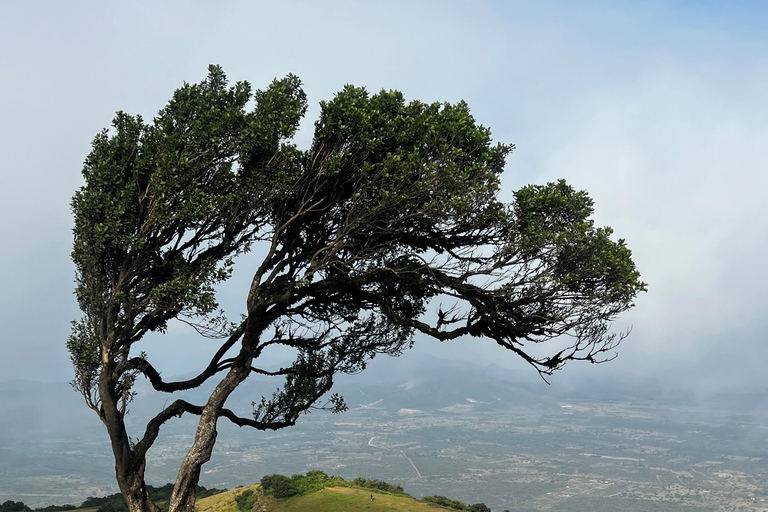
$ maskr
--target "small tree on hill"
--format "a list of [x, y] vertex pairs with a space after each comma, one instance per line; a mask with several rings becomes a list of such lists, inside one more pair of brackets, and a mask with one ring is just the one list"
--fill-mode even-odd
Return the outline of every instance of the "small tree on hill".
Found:
[[[623, 240], [611, 240], [611, 229], [593, 226], [591, 198], [562, 182], [522, 187], [509, 205], [497, 200], [500, 176], [513, 145], [492, 144], [489, 130], [475, 123], [466, 104], [406, 102], [399, 92], [368, 93], [350, 85], [322, 105], [311, 146], [303, 151], [290, 142], [307, 105], [299, 80], [290, 75], [253, 94], [245, 81], [229, 87], [222, 69], [213, 65], [203, 83], [183, 86], [151, 122], [119, 112], [111, 128], [98, 134], [83, 169], [85, 184], [71, 200], [75, 220], [73, 256], [77, 271], [76, 295], [84, 316], [74, 324], [68, 344], [76, 374], [74, 384], [103, 422], [110, 436], [119, 486], [131, 511], [156, 511], [144, 484], [145, 457], [164, 423], [185, 413], [200, 416], [195, 439], [181, 466], [169, 504], [169, 511], [193, 511], [201, 467], [211, 457], [219, 418], [261, 430], [288, 427], [331, 391], [336, 373], [360, 371], [374, 354], [397, 354], [412, 345], [416, 332], [443, 341], [464, 337], [485, 338], [518, 355], [546, 377], [573, 359], [598, 362], [610, 359], [621, 337], [609, 332], [610, 322], [630, 307], [644, 286]], [[171, 320], [189, 322], [202, 334], [221, 338], [220, 348], [193, 379], [168, 382], [139, 350], [147, 332], [164, 331]], [[124, 421], [137, 377], [144, 376], [159, 393], [192, 389], [215, 377], [218, 382], [205, 405], [176, 400], [150, 420], [138, 440], [129, 440]], [[218, 310], [214, 287], [230, 276], [234, 257], [261, 243], [265, 253], [244, 299], [247, 315], [232, 326]], [[252, 373], [283, 378], [283, 387], [244, 416], [225, 407], [230, 393]], [[270, 372], [257, 364], [264, 351], [279, 345], [296, 349], [294, 364]], [[546, 353], [529, 349], [555, 338], [571, 340]], [[332, 394], [326, 406], [336, 412], [345, 409], [342, 399]]]

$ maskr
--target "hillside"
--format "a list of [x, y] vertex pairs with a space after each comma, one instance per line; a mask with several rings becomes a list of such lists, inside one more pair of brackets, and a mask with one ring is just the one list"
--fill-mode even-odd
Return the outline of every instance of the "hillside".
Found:
[[[389, 494], [360, 488], [342, 487], [331, 487], [316, 491], [306, 495], [282, 499], [266, 498], [259, 512], [303, 512], [307, 511], [322, 512], [368, 511], [373, 512], [395, 511], [412, 512], [428, 511], [435, 512], [441, 508], [416, 500], [410, 496]], [[240, 512], [235, 499], [244, 492], [248, 490], [258, 490], [259, 486], [240, 488], [203, 499], [198, 502], [197, 512]], [[375, 500], [369, 499], [372, 494]]]
[[263, 478], [260, 485], [238, 488], [198, 500], [196, 512], [343, 512], [364, 511], [379, 512], [390, 511], [413, 512], [448, 510], [474, 512], [491, 512], [484, 504], [469, 505], [441, 497], [427, 497], [422, 501], [417, 500], [404, 492], [401, 487], [392, 485], [379, 480], [358, 478], [352, 482], [317, 471], [313, 471], [303, 475], [295, 475], [290, 478], [280, 475], [270, 475]]

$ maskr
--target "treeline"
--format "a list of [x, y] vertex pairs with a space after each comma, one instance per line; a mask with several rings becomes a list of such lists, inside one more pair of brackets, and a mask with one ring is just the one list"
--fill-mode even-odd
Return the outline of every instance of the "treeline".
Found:
[[[52, 505], [33, 509], [22, 502], [7, 501], [0, 505], [0, 512], [32, 512], [33, 510], [39, 512], [53, 512], [95, 508], [99, 512], [130, 512], [123, 497], [119, 492], [105, 497], [88, 497], [80, 506], [72, 505]], [[160, 487], [148, 485], [147, 487], [152, 500], [162, 508], [169, 501], [173, 488], [173, 484], [169, 483]], [[224, 491], [227, 489], [208, 489], [202, 486], [197, 486], [197, 493], [198, 499], [210, 496]]]

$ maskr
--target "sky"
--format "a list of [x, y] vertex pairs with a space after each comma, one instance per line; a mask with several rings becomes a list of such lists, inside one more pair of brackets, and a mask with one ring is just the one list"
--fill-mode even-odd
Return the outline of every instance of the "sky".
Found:
[[[296, 142], [307, 147], [319, 104], [349, 83], [374, 90], [399, 88], [409, 100], [466, 102], [479, 122], [491, 128], [495, 140], [517, 144], [503, 177], [502, 199], [522, 185], [564, 179], [594, 197], [597, 224], [612, 226], [619, 237], [625, 238], [649, 290], [615, 325], [617, 330], [633, 328], [615, 362], [566, 368], [563, 382], [589, 374], [609, 378], [629, 374], [705, 389], [768, 387], [766, 328], [768, 323], [768, 203], [765, 199], [768, 163], [768, 5], [762, 2], [512, 1], [290, 1], [89, 3], [76, 1], [3, 2], [0, 6], [0, 359], [0, 379], [70, 380], [72, 373], [65, 347], [70, 321], [79, 316], [73, 292], [71, 195], [82, 183], [80, 172], [91, 141], [118, 109], [152, 118], [179, 85], [204, 79], [208, 63], [221, 64], [232, 81], [247, 80], [257, 89], [290, 72], [300, 76], [311, 105]], [[170, 375], [194, 371], [212, 347], [179, 327], [141, 347]], [[518, 360], [489, 343], [469, 340], [446, 344], [419, 339], [415, 349], [445, 357], [520, 369]], [[239, 260], [234, 278], [221, 289], [221, 304], [239, 314], [256, 260]]]

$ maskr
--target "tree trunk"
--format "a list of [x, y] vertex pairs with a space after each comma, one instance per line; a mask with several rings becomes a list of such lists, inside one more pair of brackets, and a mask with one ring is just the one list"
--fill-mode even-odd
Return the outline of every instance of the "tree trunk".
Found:
[[124, 483], [119, 481], [120, 489], [128, 507], [131, 512], [160, 512], [160, 508], [152, 502], [148, 494], [144, 480], [144, 468], [142, 467], [139, 475], [137, 475], [128, 482]]
[[[168, 512], [194, 512], [196, 500], [196, 488], [198, 484], [202, 465], [210, 460], [217, 436], [217, 422], [219, 414], [229, 396], [236, 387], [246, 379], [249, 373], [248, 366], [244, 367], [239, 365], [232, 368], [220, 383], [216, 387], [203, 410], [198, 425], [194, 442], [180, 467], [169, 504]], [[250, 366], [250, 356], [246, 364]]]
[[112, 371], [111, 364], [104, 364], [99, 380], [99, 393], [101, 401], [101, 418], [109, 435], [115, 460], [115, 468], [116, 478], [121, 492], [131, 512], [160, 512], [160, 508], [152, 502], [148, 494], [144, 477], [146, 461], [144, 456], [137, 457], [132, 448], [126, 429], [123, 416], [119, 408], [119, 398], [114, 395], [112, 383], [109, 378]]
[[[272, 320], [264, 318], [251, 302], [251, 297], [256, 293], [252, 290], [249, 296], [249, 317], [242, 340], [242, 346], [229, 371], [214, 389], [203, 409], [198, 425], [194, 442], [181, 465], [169, 503], [168, 512], [194, 512], [196, 500], [196, 491], [202, 466], [210, 460], [217, 436], [217, 421], [226, 401], [232, 392], [249, 376], [256, 346], [263, 330]], [[252, 321], [253, 318], [263, 318], [261, 321]]]

